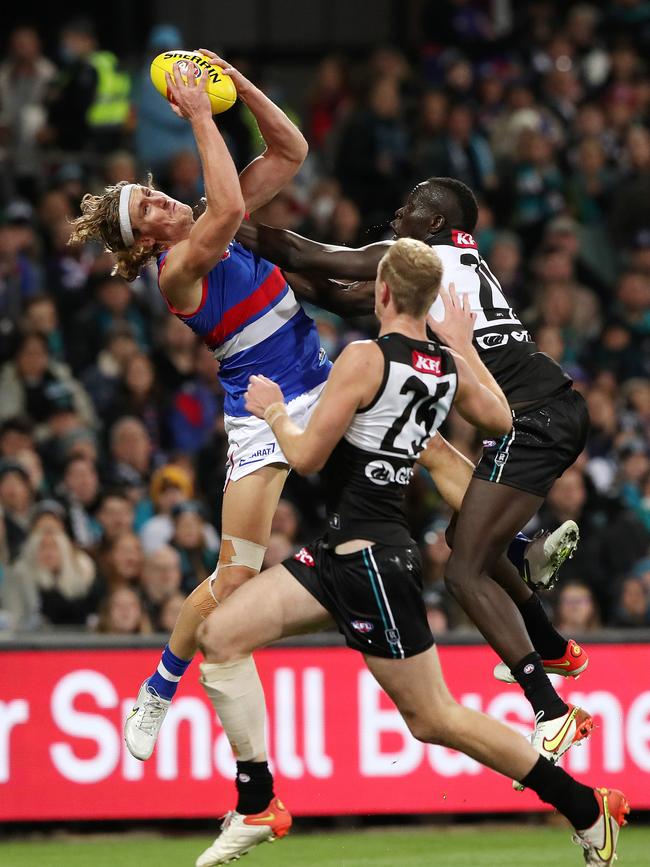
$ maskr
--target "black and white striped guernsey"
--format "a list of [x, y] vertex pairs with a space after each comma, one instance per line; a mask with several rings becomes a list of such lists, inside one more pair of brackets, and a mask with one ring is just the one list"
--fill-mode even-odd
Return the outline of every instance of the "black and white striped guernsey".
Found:
[[457, 371], [452, 355], [435, 341], [418, 341], [397, 333], [390, 333], [375, 340], [384, 357], [384, 375], [378, 391], [370, 404], [358, 411], [343, 438], [338, 444], [322, 472], [325, 485], [328, 527], [327, 542], [331, 548], [350, 539], [360, 538], [391, 545], [407, 545], [412, 542], [404, 510], [404, 497], [416, 460], [449, 412], [457, 389]]

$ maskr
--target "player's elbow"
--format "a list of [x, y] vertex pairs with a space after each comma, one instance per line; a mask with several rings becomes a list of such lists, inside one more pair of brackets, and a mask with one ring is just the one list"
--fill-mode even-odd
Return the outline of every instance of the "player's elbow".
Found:
[[325, 463], [326, 462], [315, 456], [304, 455], [296, 458], [292, 462], [292, 467], [299, 475], [307, 476], [321, 471]]

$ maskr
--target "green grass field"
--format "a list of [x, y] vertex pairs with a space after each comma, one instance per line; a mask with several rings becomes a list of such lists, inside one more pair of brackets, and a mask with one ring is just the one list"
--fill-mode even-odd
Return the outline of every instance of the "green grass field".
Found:
[[[571, 844], [569, 830], [562, 828], [509, 828], [486, 826], [468, 828], [464, 827], [320, 833], [294, 833], [284, 840], [262, 845], [242, 862], [247, 867], [408, 867], [431, 865], [438, 867], [566, 867], [584, 864], [580, 848]], [[209, 836], [170, 837], [114, 834], [88, 838], [59, 836], [43, 841], [0, 843], [0, 867], [152, 867], [193, 865], [197, 855], [211, 842]], [[624, 829], [617, 867], [647, 867], [650, 862], [650, 826]]]

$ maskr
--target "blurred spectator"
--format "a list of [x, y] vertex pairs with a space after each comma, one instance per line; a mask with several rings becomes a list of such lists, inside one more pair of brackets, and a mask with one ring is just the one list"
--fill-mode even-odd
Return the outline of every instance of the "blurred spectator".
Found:
[[171, 49], [178, 49], [184, 41], [178, 28], [170, 24], [160, 24], [151, 29], [146, 52], [134, 91], [135, 131], [134, 144], [140, 171], [152, 171], [155, 178], [164, 174], [171, 159], [180, 152], [196, 152], [196, 145], [190, 125], [182, 118], [178, 117], [154, 87], [151, 81], [150, 68], [151, 60], [158, 54]]
[[49, 109], [49, 126], [45, 140], [64, 150], [80, 151], [89, 146], [100, 152], [109, 152], [120, 146], [129, 111], [130, 76], [119, 68], [119, 60], [112, 52], [99, 49], [92, 21], [80, 18], [69, 22], [62, 28], [60, 38], [60, 53], [63, 67], [51, 91]]
[[37, 179], [40, 169], [38, 150], [38, 137], [46, 122], [45, 99], [48, 87], [56, 74], [55, 65], [42, 54], [40, 39], [36, 31], [30, 26], [21, 26], [11, 32], [6, 58], [0, 65], [0, 135], [3, 145], [7, 146], [15, 185], [13, 192], [33, 200], [36, 192]]
[[111, 327], [106, 334], [104, 347], [98, 354], [93, 365], [84, 368], [81, 374], [81, 381], [93, 401], [97, 414], [103, 417], [112, 403], [128, 362], [139, 351], [131, 326], [122, 323]]
[[585, 584], [571, 581], [563, 583], [557, 596], [554, 624], [556, 628], [561, 634], [570, 635], [578, 635], [598, 629], [601, 625], [597, 604], [590, 588]]
[[185, 600], [185, 596], [181, 593], [177, 592], [168, 597], [162, 604], [156, 625], [159, 630], [168, 634], [172, 632]]
[[344, 194], [352, 199], [360, 209], [364, 226], [388, 222], [408, 183], [408, 134], [406, 126], [402, 119], [398, 85], [393, 78], [383, 77], [373, 81], [366, 105], [350, 113], [344, 124], [339, 141], [336, 166]]
[[351, 105], [351, 94], [347, 78], [347, 68], [344, 58], [331, 55], [324, 58], [319, 64], [308, 100], [308, 127], [307, 134], [311, 147], [319, 151], [326, 143], [328, 136], [349, 110]]
[[94, 563], [88, 555], [76, 549], [64, 531], [50, 527], [46, 528], [37, 526], [30, 534], [19, 557], [8, 571], [3, 589], [3, 607], [11, 613], [15, 629], [34, 629], [44, 625], [84, 625], [91, 614], [97, 610], [99, 599], [99, 590]]
[[1, 459], [0, 464], [0, 510], [3, 520], [3, 539], [10, 561], [16, 558], [27, 535], [31, 511], [34, 500], [29, 475], [21, 463], [14, 459]]
[[69, 459], [65, 466], [62, 478], [57, 488], [57, 494], [67, 505], [72, 535], [76, 543], [84, 548], [90, 548], [99, 541], [101, 531], [99, 522], [92, 516], [98, 501], [100, 490], [99, 479], [95, 463], [87, 457], [77, 456]]
[[142, 597], [148, 617], [156, 630], [166, 631], [165, 627], [160, 624], [162, 610], [166, 602], [180, 592], [182, 576], [181, 571], [181, 560], [178, 551], [169, 545], [162, 545], [155, 551], [145, 556], [140, 582]]
[[285, 534], [277, 532], [271, 532], [262, 565], [262, 570], [268, 569], [280, 564], [295, 553], [295, 547]]
[[36, 433], [42, 437], [47, 434], [47, 423], [53, 411], [61, 406], [76, 412], [83, 425], [94, 427], [95, 415], [89, 398], [80, 384], [72, 378], [67, 368], [49, 358], [47, 340], [40, 333], [26, 333], [19, 342], [14, 361], [5, 364], [0, 375], [0, 387], [3, 397], [0, 407], [0, 419], [5, 419], [26, 413], [36, 425]]
[[117, 588], [110, 592], [101, 605], [97, 630], [101, 633], [119, 634], [123, 635], [146, 634], [151, 633], [152, 629], [142, 601], [136, 592], [125, 586]]
[[34, 448], [35, 442], [33, 431], [33, 424], [25, 415], [8, 418], [0, 424], [0, 457], [15, 457], [21, 450]]
[[157, 378], [169, 391], [176, 391], [193, 376], [195, 371], [197, 338], [193, 331], [176, 317], [170, 315], [165, 317], [157, 344], [152, 356], [157, 373]]
[[294, 504], [285, 498], [281, 498], [276, 509], [272, 522], [271, 533], [278, 533], [284, 535], [292, 545], [296, 546], [301, 541], [300, 536], [299, 520], [297, 510]]
[[140, 536], [144, 551], [148, 554], [154, 552], [172, 540], [174, 529], [171, 513], [174, 506], [180, 503], [191, 499], [194, 493], [192, 481], [189, 475], [182, 467], [172, 464], [168, 464], [158, 468], [152, 475], [150, 486], [150, 496], [155, 514], [145, 522], [140, 531]]
[[165, 412], [164, 392], [156, 381], [154, 365], [148, 355], [141, 353], [136, 353], [125, 362], [123, 376], [111, 402], [106, 410], [106, 420], [108, 424], [124, 416], [138, 417], [144, 424], [151, 441], [153, 449], [158, 452], [166, 442], [164, 426]]
[[197, 205], [204, 194], [201, 166], [198, 156], [193, 149], [179, 152], [172, 157], [168, 165], [168, 175], [165, 188], [168, 195], [177, 200], [192, 206]]
[[153, 445], [149, 434], [143, 422], [135, 416], [123, 416], [116, 421], [110, 429], [109, 436], [109, 447], [110, 463], [107, 471], [107, 475], [111, 483], [116, 484], [143, 486], [148, 482], [153, 453]]
[[195, 376], [184, 383], [172, 398], [167, 418], [169, 442], [171, 448], [194, 454], [208, 443], [214, 431], [217, 418], [223, 407], [223, 392], [218, 377], [219, 364], [204, 344], [196, 344]]
[[62, 330], [59, 325], [59, 317], [54, 299], [47, 295], [34, 295], [26, 302], [22, 322], [22, 329], [26, 332], [33, 332], [41, 334], [47, 341], [49, 355], [52, 360], [59, 362], [65, 362], [65, 348]]
[[102, 565], [102, 578], [107, 587], [111, 590], [123, 585], [139, 587], [144, 559], [141, 544], [137, 534], [130, 532], [121, 532], [108, 546]]
[[182, 582], [182, 589], [185, 594], [189, 594], [205, 579], [214, 572], [218, 557], [218, 550], [211, 546], [206, 539], [205, 524], [202, 507], [197, 501], [188, 500], [177, 504], [172, 508], [171, 515], [174, 527], [174, 531], [171, 544], [179, 553], [181, 560]]
[[650, 626], [650, 594], [641, 577], [629, 576], [622, 583], [619, 595], [611, 625], [622, 627], [637, 627], [641, 628]]

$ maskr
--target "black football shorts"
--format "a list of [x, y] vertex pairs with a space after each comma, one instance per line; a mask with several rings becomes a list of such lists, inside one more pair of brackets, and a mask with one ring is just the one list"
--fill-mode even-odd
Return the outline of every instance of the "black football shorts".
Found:
[[371, 656], [399, 659], [411, 657], [430, 648], [434, 642], [428, 623], [422, 595], [422, 573], [420, 556], [416, 545], [409, 547], [377, 544], [350, 554], [339, 555], [325, 546], [321, 539], [282, 563], [290, 573], [329, 611], [350, 648]]
[[543, 405], [530, 410], [513, 411], [513, 428], [510, 433], [496, 440], [484, 441], [484, 451], [473, 475], [477, 478], [516, 488], [539, 496], [545, 497], [556, 479], [575, 461], [584, 448], [589, 427], [589, 416], [585, 401], [577, 391], [569, 387]]

